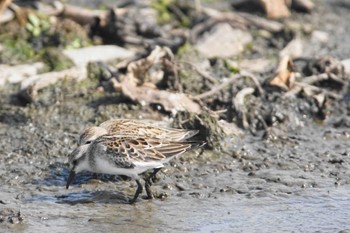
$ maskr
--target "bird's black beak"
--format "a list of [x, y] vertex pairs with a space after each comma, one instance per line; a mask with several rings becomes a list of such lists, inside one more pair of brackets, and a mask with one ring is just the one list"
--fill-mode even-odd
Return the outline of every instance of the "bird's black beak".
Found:
[[74, 167], [70, 172], [69, 176], [68, 177], [66, 185], [66, 189], [70, 188], [69, 187], [69, 186], [74, 179], [74, 178], [76, 174], [74, 170], [73, 171]]

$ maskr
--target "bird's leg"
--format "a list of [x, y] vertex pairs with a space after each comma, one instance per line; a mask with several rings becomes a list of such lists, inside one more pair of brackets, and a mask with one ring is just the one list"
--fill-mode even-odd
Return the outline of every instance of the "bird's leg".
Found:
[[154, 196], [151, 190], [152, 181], [154, 182], [155, 177], [158, 171], [162, 169], [160, 168], [156, 168], [152, 171], [154, 172], [148, 176], [145, 180], [145, 190], [146, 188], [147, 198], [149, 199], [153, 199], [154, 197]]
[[160, 168], [156, 168], [152, 171], [154, 172], [150, 175], [149, 179], [152, 180], [153, 184], [156, 180], [156, 174], [162, 169]]
[[149, 176], [145, 181], [145, 187], [147, 195], [147, 199], [153, 199], [154, 197], [150, 187], [151, 187], [151, 184]]
[[143, 187], [139, 179], [136, 179], [136, 182], [138, 186], [134, 196], [133, 199], [129, 200], [129, 204], [131, 204], [135, 203], [140, 193], [142, 192], [143, 188]]

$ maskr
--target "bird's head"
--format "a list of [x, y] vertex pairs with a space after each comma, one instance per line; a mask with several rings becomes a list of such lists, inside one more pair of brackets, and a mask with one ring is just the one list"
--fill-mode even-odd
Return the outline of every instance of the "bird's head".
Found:
[[85, 144], [89, 144], [99, 137], [107, 134], [108, 132], [105, 128], [99, 127], [90, 127], [86, 129], [80, 137], [78, 142], [78, 146], [85, 145]]
[[77, 147], [69, 156], [69, 164], [70, 172], [69, 176], [67, 180], [66, 188], [68, 189], [68, 188], [70, 184], [73, 180], [75, 176], [75, 174], [81, 171], [86, 169], [87, 159], [86, 155], [89, 147], [89, 144], [88, 144]]

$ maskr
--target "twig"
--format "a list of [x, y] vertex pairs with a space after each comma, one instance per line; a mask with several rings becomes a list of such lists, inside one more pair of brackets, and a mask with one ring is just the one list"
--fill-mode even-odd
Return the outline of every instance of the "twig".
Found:
[[273, 32], [279, 32], [284, 29], [284, 25], [278, 22], [265, 19], [261, 17], [246, 13], [239, 13], [238, 15], [242, 16], [247, 22], [248, 25], [253, 25], [258, 28], [261, 28], [268, 31]]
[[207, 73], [200, 69], [194, 64], [190, 62], [186, 61], [179, 61], [179, 63], [182, 63], [190, 65], [199, 75], [215, 84], [218, 84], [219, 83], [218, 80], [213, 77]]
[[332, 80], [334, 81], [342, 84], [345, 85], [345, 84], [343, 80], [339, 78], [335, 75], [331, 73], [321, 73], [323, 74], [309, 76], [304, 78], [303, 81], [303, 83], [311, 84], [322, 81], [331, 79]]
[[303, 90], [310, 90], [308, 91], [323, 93], [328, 96], [335, 99], [340, 99], [341, 97], [342, 96], [334, 93], [310, 84], [301, 82], [295, 82], [293, 89], [285, 93], [285, 96], [291, 96], [296, 94]]
[[242, 77], [241, 74], [236, 74], [230, 78], [226, 81], [216, 86], [212, 89], [211, 90], [198, 95], [193, 98], [202, 99], [203, 99], [213, 95], [220, 91], [235, 81], [239, 78]]
[[302, 82], [307, 84], [311, 84], [322, 81], [327, 80], [329, 78], [328, 75], [329, 74], [323, 73], [322, 74], [309, 76], [304, 78], [303, 78]]
[[246, 71], [247, 70], [244, 70], [240, 71], [240, 74], [243, 76], [245, 76], [251, 79], [254, 83], [258, 89], [260, 94], [263, 94], [264, 92], [263, 88], [261, 86], [259, 81], [255, 75], [250, 72]]

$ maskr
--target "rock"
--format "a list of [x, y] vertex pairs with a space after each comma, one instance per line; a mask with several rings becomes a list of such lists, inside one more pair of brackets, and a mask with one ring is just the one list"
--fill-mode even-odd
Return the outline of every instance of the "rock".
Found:
[[77, 65], [85, 65], [89, 62], [100, 61], [106, 61], [114, 59], [125, 59], [134, 56], [134, 52], [123, 48], [118, 46], [110, 45], [99, 45], [101, 46], [96, 46], [77, 49], [71, 50], [64, 50], [63, 53], [68, 57]]
[[324, 44], [328, 43], [329, 39], [329, 34], [327, 32], [315, 30], [315, 31], [312, 32], [311, 37], [311, 42], [317, 43], [321, 43]]
[[315, 5], [311, 0], [293, 0], [291, 6], [294, 9], [300, 11], [309, 13], [314, 9]]
[[288, 56], [292, 58], [300, 57], [303, 53], [303, 47], [304, 47], [302, 42], [301, 39], [296, 38], [289, 42], [287, 46], [282, 50], [280, 51], [279, 55], [281, 59], [284, 57]]
[[245, 59], [240, 62], [240, 69], [247, 70], [252, 72], [261, 73], [267, 72], [268, 70], [272, 68], [273, 65], [272, 64], [268, 59], [262, 58], [259, 58], [255, 59], [250, 59], [252, 60]]
[[345, 73], [350, 74], [350, 58], [348, 59], [342, 60], [341, 63], [342, 63], [344, 67]]
[[273, 66], [272, 62], [265, 58], [258, 58], [256, 59], [243, 59], [242, 61], [232, 60], [227, 59], [226, 62], [230, 65], [228, 66], [234, 67], [240, 70], [244, 70], [256, 73], [263, 73], [273, 68]]
[[250, 33], [239, 29], [233, 29], [228, 23], [222, 23], [217, 25], [213, 28], [211, 32], [210, 32], [201, 39], [199, 41], [196, 46], [197, 50], [203, 55], [207, 58], [213, 58], [217, 57], [224, 58], [231, 57], [240, 54], [244, 49], [247, 44], [252, 42], [252, 37]]

